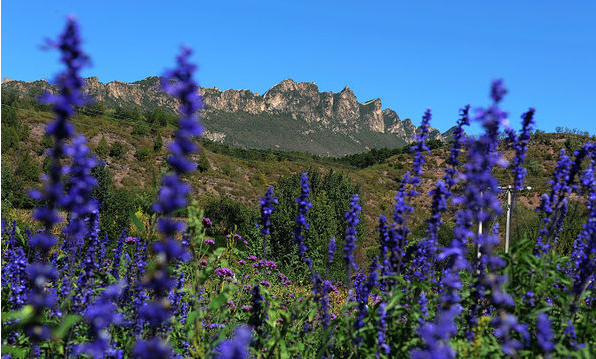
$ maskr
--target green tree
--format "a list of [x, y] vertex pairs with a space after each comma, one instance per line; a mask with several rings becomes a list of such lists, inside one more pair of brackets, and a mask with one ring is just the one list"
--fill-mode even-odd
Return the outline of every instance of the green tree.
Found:
[[17, 166], [15, 172], [15, 176], [21, 177], [25, 182], [39, 182], [41, 173], [40, 167], [36, 160], [27, 152], [22, 152], [18, 157]]
[[202, 173], [205, 172], [207, 172], [210, 168], [210, 164], [207, 158], [204, 154], [201, 154], [199, 158], [197, 166], [197, 170]]
[[95, 149], [95, 153], [101, 158], [105, 158], [108, 154], [110, 151], [107, 141], [103, 135]]
[[154, 152], [158, 152], [162, 149], [163, 145], [163, 140], [160, 133], [158, 132], [153, 144], [153, 148]]
[[[327, 246], [331, 237], [335, 237], [338, 250], [330, 270], [330, 277], [337, 279], [345, 277], [345, 267], [343, 263], [341, 252], [345, 242], [345, 236], [346, 222], [343, 215], [349, 210], [349, 201], [352, 194], [359, 192], [359, 188], [350, 182], [349, 178], [341, 174], [331, 171], [324, 175], [313, 171], [309, 171], [309, 177], [311, 185], [310, 200], [313, 206], [307, 214], [307, 220], [311, 228], [304, 233], [306, 246], [317, 271], [325, 273]], [[295, 200], [300, 192], [299, 173], [291, 176], [282, 178], [274, 188], [274, 193], [279, 202], [272, 216], [270, 247], [271, 258], [280, 264], [284, 272], [290, 273], [294, 276], [293, 280], [302, 280], [307, 278], [308, 274], [304, 269], [304, 265], [299, 259], [293, 239], [294, 235], [294, 221], [296, 217], [296, 205]], [[361, 218], [361, 224], [357, 227], [358, 233], [358, 240], [361, 244], [366, 229]]]
[[111, 146], [109, 154], [111, 157], [118, 158], [122, 157], [126, 151], [126, 147], [123, 143], [119, 141], [115, 141]]
[[139, 159], [138, 160], [143, 162], [149, 159], [150, 155], [150, 149], [144, 146], [142, 146], [138, 148], [135, 153], [135, 158]]

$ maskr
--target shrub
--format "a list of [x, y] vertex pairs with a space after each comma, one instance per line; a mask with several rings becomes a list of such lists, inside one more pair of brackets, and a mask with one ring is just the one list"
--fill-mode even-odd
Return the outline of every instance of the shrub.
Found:
[[138, 148], [135, 153], [135, 158], [143, 162], [149, 159], [151, 154], [149, 148], [145, 147], [146, 146], [142, 146]]
[[110, 152], [109, 153], [110, 157], [119, 158], [120, 158], [125, 154], [126, 150], [126, 145], [119, 141], [115, 141], [110, 148]]

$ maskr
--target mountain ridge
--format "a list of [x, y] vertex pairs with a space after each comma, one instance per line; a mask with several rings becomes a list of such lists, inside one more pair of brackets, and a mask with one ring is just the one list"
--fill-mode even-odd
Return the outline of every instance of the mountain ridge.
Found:
[[[204, 105], [202, 115], [206, 137], [215, 142], [247, 148], [265, 148], [302, 151], [327, 156], [341, 156], [383, 147], [396, 148], [410, 143], [417, 129], [410, 119], [401, 120], [397, 112], [389, 108], [383, 108], [379, 97], [360, 103], [351, 89], [347, 85], [339, 92], [321, 92], [314, 82], [296, 82], [291, 79], [285, 79], [261, 94], [245, 89], [229, 89], [222, 91], [215, 87], [199, 89]], [[141, 80], [129, 83], [118, 81], [103, 83], [96, 77], [85, 78], [86, 90], [89, 96], [102, 103], [108, 108], [125, 107], [138, 107], [145, 113], [160, 108], [169, 112], [176, 112], [178, 102], [159, 88], [159, 77], [152, 76]], [[46, 80], [24, 81], [5, 79], [2, 83], [2, 90], [16, 91], [19, 96], [34, 96], [44, 91], [55, 92], [54, 88]], [[444, 141], [449, 138], [432, 128], [430, 138]]]

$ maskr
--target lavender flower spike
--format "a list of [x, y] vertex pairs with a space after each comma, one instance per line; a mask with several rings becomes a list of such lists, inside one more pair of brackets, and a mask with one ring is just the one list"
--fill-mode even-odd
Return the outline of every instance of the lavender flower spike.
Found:
[[300, 178], [301, 194], [297, 197], [295, 201], [298, 205], [298, 214], [295, 221], [294, 240], [298, 247], [300, 257], [302, 260], [306, 260], [305, 255], [307, 249], [304, 243], [303, 230], [308, 230], [310, 227], [306, 219], [307, 212], [312, 206], [309, 200], [309, 195], [310, 191], [308, 179], [308, 175], [303, 172]]
[[[345, 213], [345, 218], [347, 221], [348, 226], [346, 230], [346, 238], [344, 248], [344, 259], [346, 266], [348, 284], [351, 282], [351, 270], [357, 271], [357, 267], [354, 261], [354, 251], [356, 247], [356, 236], [357, 234], [356, 227], [360, 221], [358, 217], [362, 209], [359, 203], [359, 195], [353, 194], [350, 200], [350, 204], [349, 211]], [[351, 287], [351, 283], [350, 285], [347, 287]]]
[[53, 137], [53, 148], [47, 153], [51, 160], [48, 179], [42, 192], [32, 191], [30, 196], [46, 203], [34, 211], [32, 217], [40, 221], [46, 227], [42, 231], [31, 237], [29, 242], [32, 247], [36, 247], [41, 253], [42, 263], [33, 263], [28, 266], [27, 270], [32, 287], [28, 302], [33, 308], [32, 320], [27, 324], [25, 331], [32, 343], [32, 348], [37, 348], [37, 342], [47, 339], [51, 336], [50, 329], [42, 324], [44, 308], [52, 307], [56, 304], [57, 297], [54, 288], [47, 288], [49, 284], [57, 279], [57, 272], [53, 265], [47, 263], [49, 250], [58, 241], [52, 233], [54, 226], [62, 220], [59, 215], [57, 210], [61, 205], [60, 201], [64, 195], [63, 178], [64, 172], [59, 160], [67, 153], [66, 141], [71, 137], [74, 128], [68, 123], [68, 118], [74, 114], [74, 107], [82, 105], [86, 102], [82, 93], [84, 82], [79, 76], [79, 70], [88, 63], [88, 58], [80, 48], [80, 40], [78, 26], [74, 18], [68, 18], [66, 27], [57, 42], [51, 42], [50, 46], [61, 51], [61, 60], [66, 66], [66, 70], [56, 77], [56, 86], [59, 93], [55, 95], [46, 94], [39, 100], [50, 105], [56, 116], [54, 121], [47, 126], [46, 133]]
[[521, 190], [523, 182], [527, 174], [527, 170], [521, 166], [525, 161], [531, 131], [534, 123], [533, 119], [535, 111], [535, 108], [531, 108], [521, 116], [522, 120], [522, 128], [518, 137], [513, 130], [509, 129], [506, 130], [508, 134], [510, 142], [515, 150], [515, 155], [511, 162], [515, 179], [514, 182], [514, 189], [517, 191]]
[[266, 240], [265, 236], [270, 233], [270, 227], [271, 215], [274, 209], [274, 205], [278, 203], [277, 199], [273, 196], [273, 188], [271, 185], [267, 190], [264, 197], [260, 199], [261, 211], [261, 218], [259, 223], [256, 227], [260, 227], [260, 232], [263, 237], [263, 249], [262, 258], [265, 259], [266, 257]]
[[[154, 243], [153, 249], [156, 254], [156, 267], [144, 280], [145, 287], [153, 290], [155, 294], [154, 302], [140, 308], [139, 313], [143, 320], [158, 328], [171, 317], [168, 295], [171, 289], [176, 285], [176, 281], [170, 276], [168, 269], [169, 264], [177, 260], [189, 260], [189, 255], [175, 236], [184, 230], [184, 223], [172, 218], [176, 210], [183, 208], [186, 204], [186, 197], [190, 191], [190, 186], [180, 181], [179, 176], [195, 169], [196, 165], [189, 156], [199, 149], [192, 139], [202, 134], [202, 127], [198, 120], [197, 112], [201, 107], [201, 101], [198, 92], [198, 87], [192, 78], [196, 66], [187, 61], [191, 54], [191, 50], [183, 47], [180, 54], [177, 58], [177, 68], [167, 71], [161, 79], [161, 85], [167, 93], [177, 98], [180, 102], [179, 110], [180, 114], [179, 123], [179, 128], [174, 135], [174, 141], [169, 145], [170, 155], [167, 160], [173, 169], [174, 173], [163, 177], [162, 186], [159, 191], [157, 202], [153, 204], [153, 210], [163, 216], [158, 221], [158, 228], [164, 237], [162, 241]], [[134, 356], [141, 357], [151, 348], [156, 349], [151, 357], [160, 358], [168, 358], [170, 353], [169, 346], [158, 338], [150, 340], [141, 340], [137, 342], [134, 351]]]

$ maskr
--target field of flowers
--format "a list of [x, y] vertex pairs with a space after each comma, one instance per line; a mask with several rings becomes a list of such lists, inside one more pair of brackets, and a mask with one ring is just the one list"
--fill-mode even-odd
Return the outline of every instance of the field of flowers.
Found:
[[[358, 267], [353, 260], [361, 205], [357, 194], [350, 199], [344, 248], [336, 248], [335, 238], [329, 238], [327, 263], [342, 255], [347, 270], [343, 282], [330, 280], [329, 271], [317, 271], [308, 255], [305, 233], [310, 230], [307, 214], [311, 206], [308, 174], [302, 173], [292, 236], [309, 283], [294, 283], [266, 255], [272, 215], [277, 204], [273, 186], [261, 198], [261, 218], [258, 226], [263, 241], [257, 252], [249, 252], [240, 235], [230, 232], [225, 247], [216, 245], [205, 231], [214, 224], [195, 203], [186, 203], [190, 188], [182, 179], [197, 166], [189, 157], [199, 149], [194, 141], [203, 132], [197, 115], [202, 105], [192, 75], [196, 67], [189, 62], [190, 49], [182, 48], [176, 67], [162, 76], [162, 89], [180, 101], [178, 130], [169, 146], [168, 169], [152, 208], [159, 216], [155, 224], [161, 240], [128, 236], [125, 228], [115, 242], [99, 229], [101, 210], [90, 194], [97, 183], [90, 170], [99, 164], [69, 120], [77, 107], [88, 103], [79, 73], [89, 60], [81, 49], [77, 22], [69, 17], [64, 33], [50, 46], [59, 50], [66, 68], [55, 80], [59, 93], [39, 99], [52, 107], [56, 117], [46, 130], [53, 140], [43, 190], [30, 192], [39, 205], [32, 215], [39, 223], [37, 231], [21, 230], [11, 218], [2, 219], [2, 358], [345, 358], [596, 358], [596, 145], [587, 143], [569, 157], [563, 150], [550, 183], [551, 191], [541, 196], [539, 233], [536, 238], [515, 237], [509, 254], [497, 254], [501, 237], [498, 226], [479, 232], [478, 223], [491, 224], [502, 213], [499, 184], [492, 172], [499, 167], [508, 167], [514, 174], [514, 193], [523, 188], [526, 171], [523, 166], [534, 123], [534, 108], [522, 114], [522, 129], [517, 133], [506, 126], [507, 113], [498, 106], [507, 92], [501, 81], [492, 82], [490, 106], [471, 113], [469, 104], [461, 110], [443, 177], [429, 194], [433, 206], [424, 238], [412, 238], [408, 226], [414, 197], [428, 194], [418, 192], [425, 155], [431, 112], [427, 109], [413, 147], [414, 159], [411, 169], [401, 179], [390, 218], [378, 217], [378, 254], [368, 269]], [[584, 200], [590, 214], [568, 258], [553, 251], [573, 195]], [[439, 229], [446, 215], [455, 215], [456, 224], [450, 244], [442, 248], [437, 241]], [[465, 137], [464, 129], [472, 120], [480, 123], [485, 133], [476, 137]], [[516, 154], [508, 163], [496, 146], [509, 146]], [[180, 220], [181, 211], [187, 214], [187, 220]]]

